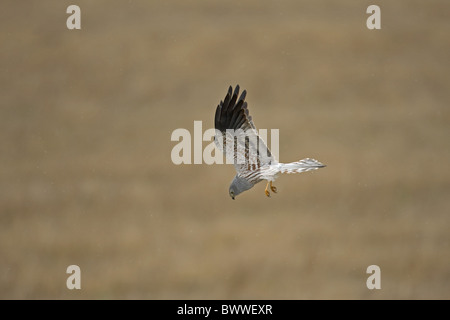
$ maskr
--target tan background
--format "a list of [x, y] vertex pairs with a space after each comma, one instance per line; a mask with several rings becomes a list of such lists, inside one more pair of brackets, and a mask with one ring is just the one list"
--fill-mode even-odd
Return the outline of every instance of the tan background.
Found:
[[[66, 27], [68, 1], [3, 1], [0, 20], [0, 298], [50, 298], [243, 299], [391, 299], [450, 299], [450, 173], [449, 166], [450, 2], [446, 1], [176, 1], [76, 1], [82, 12], [82, 31], [69, 31]], [[249, 107], [258, 128], [280, 128], [280, 160], [288, 162], [312, 156], [329, 166], [316, 172], [282, 177], [276, 183], [280, 193], [267, 200], [262, 183], [232, 202], [227, 192], [235, 171], [232, 166], [173, 165], [170, 158], [172, 131], [177, 128], [192, 129], [194, 120], [204, 120], [204, 129], [212, 126], [215, 107], [230, 85], [238, 84], [248, 90]], [[66, 267], [74, 263], [82, 267], [82, 290], [72, 292], [66, 288]], [[382, 30], [372, 32], [366, 28], [366, 7], [373, 3], [381, 6]], [[373, 264], [381, 266], [381, 291], [366, 289], [366, 268]]]

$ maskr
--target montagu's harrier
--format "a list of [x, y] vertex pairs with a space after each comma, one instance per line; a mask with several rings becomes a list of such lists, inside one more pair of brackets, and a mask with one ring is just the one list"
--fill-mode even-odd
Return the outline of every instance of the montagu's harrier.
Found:
[[233, 199], [241, 193], [251, 188], [257, 183], [263, 180], [267, 180], [265, 191], [266, 196], [270, 196], [269, 187], [272, 192], [276, 193], [276, 187], [272, 185], [273, 181], [278, 177], [280, 173], [298, 173], [313, 170], [326, 166], [316, 160], [308, 158], [296, 162], [288, 163], [281, 163], [276, 160], [258, 133], [247, 108], [247, 102], [245, 102], [246, 93], [245, 89], [238, 99], [240, 85], [237, 85], [233, 93], [231, 85], [224, 100], [217, 106], [215, 116], [215, 126], [216, 130], [215, 141], [216, 146], [226, 155], [227, 160], [233, 163], [237, 172], [229, 188], [229, 195]]

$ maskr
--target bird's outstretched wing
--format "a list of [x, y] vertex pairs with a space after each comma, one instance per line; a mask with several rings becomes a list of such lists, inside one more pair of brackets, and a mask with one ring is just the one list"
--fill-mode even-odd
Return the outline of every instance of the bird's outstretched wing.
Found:
[[233, 163], [238, 174], [242, 176], [246, 176], [259, 170], [262, 165], [272, 164], [275, 160], [263, 139], [259, 135], [250, 115], [245, 101], [246, 91], [244, 90], [238, 100], [239, 88], [238, 84], [233, 92], [231, 85], [224, 100], [217, 106], [215, 116], [215, 126], [216, 130], [215, 141], [217, 147], [225, 154], [228, 161]]

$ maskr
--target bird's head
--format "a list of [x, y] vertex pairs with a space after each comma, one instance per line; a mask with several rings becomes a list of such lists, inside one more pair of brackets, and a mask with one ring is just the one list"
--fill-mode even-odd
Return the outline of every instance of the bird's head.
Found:
[[229, 194], [232, 199], [235, 200], [235, 197], [240, 193], [237, 189], [233, 183], [230, 186], [229, 190]]
[[236, 175], [233, 180], [229, 188], [229, 193], [230, 197], [234, 200], [236, 196], [245, 191], [253, 187], [254, 184], [251, 183], [244, 178], [240, 177]]

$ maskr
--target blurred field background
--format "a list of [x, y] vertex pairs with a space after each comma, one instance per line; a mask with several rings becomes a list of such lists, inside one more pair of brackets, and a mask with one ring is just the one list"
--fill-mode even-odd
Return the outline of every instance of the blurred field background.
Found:
[[[0, 299], [450, 299], [450, 111], [450, 26], [448, 1], [190, 1], [6, 1], [0, 11]], [[279, 193], [267, 200], [262, 183], [232, 201], [227, 189], [235, 173], [231, 165], [172, 165], [170, 154], [176, 143], [169, 139], [174, 128], [193, 129], [193, 120], [203, 120], [204, 130], [213, 126], [214, 109], [230, 85], [239, 84], [248, 91], [247, 100], [257, 128], [280, 128], [280, 161], [288, 162], [312, 156], [328, 166], [314, 173], [283, 176], [276, 183]], [[72, 3], [81, 6], [81, 31], [66, 29], [66, 8]], [[381, 31], [366, 29], [366, 8], [373, 3], [381, 7]], [[73, 264], [81, 266], [81, 290], [66, 289], [66, 267]], [[381, 290], [366, 289], [366, 268], [373, 263], [381, 267]]]

